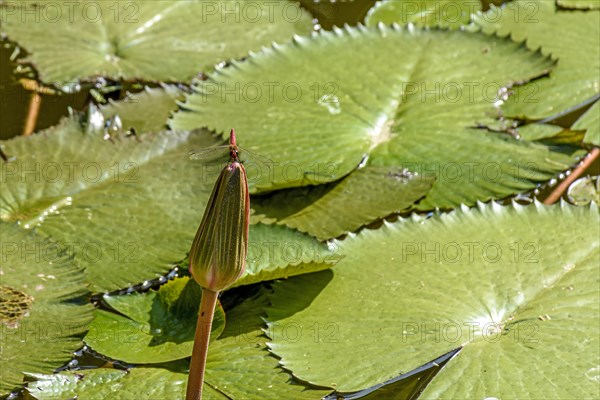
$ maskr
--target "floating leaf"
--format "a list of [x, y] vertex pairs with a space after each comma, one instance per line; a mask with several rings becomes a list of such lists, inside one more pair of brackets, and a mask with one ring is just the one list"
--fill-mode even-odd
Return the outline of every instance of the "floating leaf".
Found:
[[[274, 398], [287, 399], [319, 399], [331, 391], [311, 389], [292, 381], [290, 375], [278, 367], [278, 360], [269, 353], [266, 347], [267, 339], [262, 330], [264, 323], [261, 318], [264, 314], [263, 308], [269, 303], [264, 294], [258, 294], [240, 303], [228, 312], [226, 327], [219, 339], [210, 343], [205, 378], [205, 389], [209, 387], [223, 394], [225, 398], [236, 399]], [[92, 399], [98, 390], [113, 397], [128, 399], [135, 393], [149, 393], [156, 392], [155, 398], [184, 399], [189, 360], [180, 362], [169, 363], [170, 367], [155, 368], [135, 367], [129, 373], [132, 377], [145, 376], [154, 377], [154, 380], [138, 379], [128, 379], [126, 375], [116, 371], [107, 376], [107, 380], [119, 382], [121, 385], [96, 385], [97, 380], [92, 380], [90, 385], [86, 385], [87, 379], [73, 379], [72, 373], [62, 373], [58, 377], [40, 376], [41, 382], [29, 383], [29, 391], [40, 399], [64, 398], [78, 394], [82, 399], [87, 393]], [[108, 373], [104, 371], [96, 370], [99, 379]], [[132, 296], [123, 296], [123, 300], [126, 304]], [[47, 394], [47, 389], [52, 389], [51, 395]], [[42, 397], [46, 395], [55, 397]], [[39, 386], [41, 390], [35, 390]]]
[[[137, 367], [127, 371], [105, 368], [64, 372], [52, 375], [34, 374], [27, 375], [37, 381], [28, 384], [27, 392], [39, 400], [63, 400], [69, 398], [92, 399], [106, 398], [127, 400], [144, 398], [153, 399], [184, 399], [187, 380], [187, 361], [180, 361], [167, 364], [161, 367]], [[205, 385], [203, 395], [208, 400], [216, 399], [223, 400], [228, 398], [208, 385]]]
[[290, 375], [279, 367], [278, 360], [269, 353], [266, 346], [267, 338], [264, 334], [264, 308], [269, 304], [265, 294], [260, 294], [244, 301], [227, 313], [227, 323], [225, 330], [217, 341], [211, 342], [206, 367], [205, 382], [233, 399], [257, 399], [261, 398], [292, 399], [320, 399], [332, 390], [311, 389], [292, 381]]
[[92, 306], [87, 303], [84, 297], [89, 294], [85, 285], [83, 270], [74, 263], [71, 256], [62, 251], [58, 244], [39, 237], [33, 232], [24, 231], [13, 224], [0, 222], [0, 244], [1, 250], [0, 273], [1, 278], [0, 293], [0, 361], [0, 395], [6, 395], [14, 388], [21, 385], [23, 380], [23, 372], [49, 373], [71, 359], [73, 351], [82, 346], [81, 338], [92, 318]]
[[308, 235], [285, 227], [260, 224], [251, 225], [248, 255], [245, 272], [232, 286], [233, 287], [306, 273], [313, 272], [329, 268], [340, 259], [335, 246], [329, 247], [325, 244]]
[[566, 8], [583, 9], [596, 9], [600, 8], [600, 2], [597, 0], [557, 0], [557, 4], [562, 7]]
[[[164, 285], [157, 291], [117, 296], [104, 296], [104, 300], [120, 314], [99, 310], [85, 338], [85, 343], [98, 352], [114, 359], [130, 363], [147, 364], [161, 363], [191, 357], [202, 290], [196, 282], [187, 277], [181, 277]], [[219, 304], [216, 308], [212, 329], [211, 339], [216, 339], [225, 327], [225, 313]]]
[[584, 138], [584, 142], [597, 146], [600, 146], [600, 101], [597, 101], [589, 110], [576, 121], [572, 128], [572, 129], [577, 130], [586, 130], [586, 134]]
[[470, 22], [471, 14], [481, 10], [481, 4], [479, 1], [467, 0], [422, 0], [418, 1], [410, 0], [385, 0], [377, 2], [375, 6], [370, 9], [365, 20], [367, 26], [375, 26], [379, 23], [389, 24], [396, 23], [401, 24], [412, 23], [418, 26], [431, 26], [457, 28]]
[[[94, 291], [112, 291], [158, 277], [171, 269], [173, 264], [185, 259], [221, 165], [189, 160], [189, 150], [221, 144], [206, 132], [160, 132], [124, 137], [120, 135], [105, 141], [103, 130], [83, 129], [75, 118], [70, 118], [55, 127], [31, 137], [21, 137], [2, 143], [4, 152], [16, 160], [1, 164], [0, 176], [3, 186], [0, 201], [0, 220], [18, 222], [24, 230], [36, 227], [38, 232], [57, 241], [63, 249], [75, 254], [77, 261], [85, 267]], [[273, 279], [293, 275], [285, 270], [285, 260], [270, 260], [265, 255], [248, 274], [255, 275], [246, 282], [254, 282], [262, 277]], [[254, 235], [260, 241], [256, 246], [267, 246], [265, 242], [284, 244], [280, 241], [281, 227], [254, 228], [250, 229], [250, 241], [255, 242]], [[285, 239], [316, 248], [318, 241], [292, 231]], [[318, 264], [305, 264], [305, 270], [316, 270], [328, 267]], [[258, 268], [270, 269], [264, 274]]]
[[529, 123], [518, 128], [518, 135], [524, 140], [537, 142], [552, 146], [568, 145], [571, 146], [580, 146], [585, 135], [580, 131], [576, 130], [566, 129], [556, 125], [535, 123]]
[[183, 100], [183, 92], [175, 86], [169, 85], [165, 85], [161, 88], [151, 88], [145, 87], [144, 91], [131, 95], [120, 101], [116, 102], [111, 100], [109, 104], [101, 106], [100, 110], [106, 119], [114, 118], [117, 115], [120, 119], [122, 124], [122, 128], [126, 130], [133, 128], [136, 133], [151, 132], [161, 131], [167, 129], [166, 122], [171, 113], [177, 109], [176, 100]]
[[0, 7], [0, 17], [3, 23], [1, 33], [22, 46], [30, 55], [21, 61], [33, 64], [43, 82], [60, 86], [81, 80], [88, 81], [100, 76], [114, 80], [187, 82], [199, 73], [222, 61], [245, 56], [250, 49], [257, 49], [274, 41], [288, 40], [293, 34], [311, 32], [311, 16], [294, 2], [242, 1], [225, 0], [216, 2], [203, 0], [187, 1], [150, 1], [98, 2], [88, 0], [74, 4], [35, 0], [19, 2], [4, 2]]
[[600, 204], [600, 178], [597, 176], [593, 177], [587, 176], [577, 180], [570, 185], [567, 194], [569, 199], [574, 205], [583, 206], [587, 205], [591, 202], [598, 204]]
[[549, 77], [537, 80], [514, 90], [514, 95], [509, 97], [503, 109], [507, 116], [535, 120], [546, 118], [576, 107], [599, 93], [600, 81], [600, 25], [598, 21], [600, 17], [600, 11], [561, 11], [555, 8], [554, 1], [521, 0], [508, 3], [502, 8], [492, 7], [488, 12], [477, 15], [473, 20], [487, 33], [494, 33], [501, 36], [509, 35], [514, 40], [520, 42], [526, 39], [528, 48], [538, 49], [559, 59], [558, 65], [553, 69]]
[[[452, 31], [388, 28], [383, 26], [377, 29], [351, 28], [320, 33], [309, 38], [297, 37], [293, 43], [275, 46], [212, 74], [207, 81], [197, 81], [194, 91], [169, 123], [173, 129], [192, 129], [204, 126], [222, 133], [235, 126], [240, 144], [272, 160], [272, 168], [255, 184], [259, 191], [326, 183], [348, 175], [369, 155], [367, 165], [407, 170], [437, 177], [437, 181], [419, 208], [454, 207], [464, 202], [472, 204], [479, 199], [499, 198], [534, 187], [536, 182], [547, 180], [574, 162], [572, 158], [543, 146], [518, 141], [500, 134], [469, 128], [489, 120], [502, 87], [536, 77], [551, 67], [550, 61], [507, 39], [491, 38], [483, 34]], [[356, 54], [362, 54], [369, 61], [356, 63]], [[332, 67], [341, 64], [349, 66], [342, 70]]]
[[394, 171], [389, 168], [367, 167], [351, 174], [338, 183], [283, 190], [267, 196], [253, 198], [252, 207], [258, 213], [275, 219], [280, 223], [309, 233], [322, 240], [336, 237], [348, 232], [356, 230], [362, 226], [377, 219], [408, 208], [428, 192], [433, 182], [432, 177], [422, 177], [402, 170]]
[[519, 136], [525, 140], [530, 141], [534, 141], [551, 138], [555, 136], [565, 129], [557, 125], [533, 123], [522, 126], [518, 128], [518, 132]]
[[522, 392], [533, 398], [595, 397], [598, 389], [597, 377], [600, 342], [596, 334], [600, 300], [597, 288], [600, 270], [597, 207], [583, 208], [566, 205], [548, 207], [537, 204], [528, 207], [491, 204], [435, 216], [425, 221], [415, 219], [389, 224], [377, 230], [367, 230], [340, 243], [343, 259], [331, 270], [296, 277], [275, 284], [271, 307], [267, 309], [271, 351], [282, 359], [281, 364], [301, 380], [346, 391], [363, 389], [413, 369], [459, 346], [464, 346], [460, 353], [445, 366], [426, 389], [423, 398], [508, 398]]
[[75, 253], [79, 263], [85, 267], [94, 291], [111, 291], [157, 277], [171, 269], [170, 264], [184, 258], [187, 253], [206, 200], [212, 188], [212, 177], [205, 168], [188, 160], [187, 154], [192, 148], [205, 146], [215, 142], [209, 135], [196, 135], [185, 132], [164, 132], [133, 137], [118, 137], [110, 141], [104, 140], [102, 131], [84, 130], [73, 117], [55, 127], [32, 137], [20, 137], [4, 143], [4, 151], [17, 160], [2, 165], [2, 178], [7, 184], [0, 202], [0, 217], [6, 221], [18, 221], [25, 230], [36, 226], [39, 233], [56, 239], [65, 248]]

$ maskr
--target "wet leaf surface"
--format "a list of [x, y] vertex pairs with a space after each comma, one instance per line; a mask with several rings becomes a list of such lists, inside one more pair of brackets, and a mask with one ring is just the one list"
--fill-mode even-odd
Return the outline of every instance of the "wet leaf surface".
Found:
[[3, 22], [1, 32], [30, 53], [23, 61], [33, 64], [42, 82], [59, 86], [72, 85], [76, 82], [94, 80], [98, 75], [111, 80], [188, 82], [201, 71], [210, 69], [219, 62], [246, 56], [249, 50], [255, 50], [274, 41], [287, 41], [296, 33], [306, 34], [312, 30], [311, 15], [292, 2], [270, 3], [266, 1], [247, 2], [230, 0], [215, 2], [200, 0], [186, 1], [149, 1], [105, 2], [86, 1], [72, 5], [47, 1], [25, 1], [0, 5], [0, 16]]
[[0, 222], [0, 241], [2, 252], [0, 267], [0, 340], [2, 344], [0, 350], [0, 395], [6, 395], [14, 388], [23, 384], [23, 372], [49, 373], [71, 359], [72, 352], [82, 346], [82, 337], [93, 316], [93, 307], [87, 303], [88, 291], [86, 285], [84, 272], [69, 255], [61, 251], [59, 244], [43, 238], [33, 232], [24, 231], [12, 223]]
[[465, 209], [427, 219], [404, 220], [375, 230], [366, 230], [341, 242], [342, 260], [331, 270], [299, 276], [275, 284], [271, 307], [267, 308], [271, 351], [282, 359], [281, 364], [299, 379], [345, 392], [363, 389], [409, 371], [461, 345], [463, 349], [433, 380], [421, 398], [504, 398], [526, 393], [533, 398], [564, 397], [593, 397], [597, 391], [597, 361], [600, 354], [596, 328], [599, 309], [597, 287], [600, 278], [597, 205], [581, 208], [565, 204], [548, 207], [537, 204], [529, 206], [481, 205], [474, 209]]

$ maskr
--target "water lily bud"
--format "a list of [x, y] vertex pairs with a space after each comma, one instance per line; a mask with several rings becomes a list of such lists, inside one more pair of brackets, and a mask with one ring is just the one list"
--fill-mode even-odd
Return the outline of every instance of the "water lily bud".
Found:
[[[243, 274], [248, 247], [249, 214], [250, 204], [246, 173], [244, 167], [237, 159], [237, 151], [232, 151], [232, 160], [221, 172], [214, 187], [205, 211], [202, 221], [194, 239], [190, 253], [190, 264], [189, 269], [192, 276], [202, 287], [212, 291], [220, 291], [231, 285]], [[233, 132], [230, 141], [235, 149], [235, 136]]]

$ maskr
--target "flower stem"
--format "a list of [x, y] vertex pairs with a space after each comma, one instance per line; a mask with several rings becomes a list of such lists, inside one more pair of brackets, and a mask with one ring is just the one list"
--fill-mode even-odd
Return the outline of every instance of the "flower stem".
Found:
[[219, 293], [203, 288], [202, 295], [195, 336], [187, 387], [186, 396], [186, 400], [201, 400], [202, 396], [202, 390], [210, 335], [215, 308]]

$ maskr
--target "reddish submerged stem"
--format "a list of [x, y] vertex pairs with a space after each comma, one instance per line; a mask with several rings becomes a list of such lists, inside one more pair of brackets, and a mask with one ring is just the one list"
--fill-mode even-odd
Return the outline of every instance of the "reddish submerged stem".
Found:
[[201, 400], [205, 369], [210, 335], [215, 308], [219, 293], [203, 288], [201, 301], [197, 324], [189, 374], [186, 395], [186, 400]]
[[31, 135], [34, 131], [36, 126], [41, 104], [42, 98], [40, 94], [36, 91], [32, 91], [29, 104], [28, 112], [23, 130], [23, 135], [27, 136]]
[[558, 201], [572, 183], [585, 172], [586, 169], [597, 159], [600, 154], [600, 148], [594, 148], [586, 157], [572, 172], [568, 177], [557, 186], [543, 202], [545, 204], [549, 205], [554, 203]]

